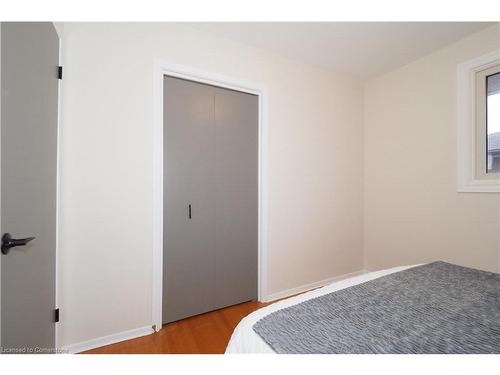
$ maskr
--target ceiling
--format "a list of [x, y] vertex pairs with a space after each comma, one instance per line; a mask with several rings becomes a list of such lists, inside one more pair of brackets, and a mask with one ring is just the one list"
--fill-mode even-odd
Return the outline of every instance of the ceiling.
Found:
[[288, 58], [350, 75], [360, 79], [368, 79], [395, 69], [460, 39], [467, 35], [492, 25], [494, 23], [478, 22], [338, 22], [316, 23], [231, 23], [190, 23], [189, 26], [253, 46], [269, 50]]

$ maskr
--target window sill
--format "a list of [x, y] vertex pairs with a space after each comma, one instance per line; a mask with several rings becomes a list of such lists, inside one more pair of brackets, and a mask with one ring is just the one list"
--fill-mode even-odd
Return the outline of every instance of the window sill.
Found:
[[500, 193], [500, 180], [495, 179], [485, 180], [475, 179], [466, 181], [462, 181], [457, 188], [457, 192], [462, 193]]

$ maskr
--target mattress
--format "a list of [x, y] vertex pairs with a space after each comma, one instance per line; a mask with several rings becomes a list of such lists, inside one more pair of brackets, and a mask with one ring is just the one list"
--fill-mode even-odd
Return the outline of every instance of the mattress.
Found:
[[416, 264], [411, 266], [401, 266], [379, 271], [372, 272], [334, 282], [326, 286], [286, 299], [277, 302], [253, 312], [246, 317], [238, 324], [233, 333], [226, 349], [226, 354], [237, 353], [275, 353], [252, 328], [255, 323], [264, 317], [274, 312], [287, 307], [298, 304], [304, 301], [343, 289], [381, 277], [387, 275], [417, 266]]

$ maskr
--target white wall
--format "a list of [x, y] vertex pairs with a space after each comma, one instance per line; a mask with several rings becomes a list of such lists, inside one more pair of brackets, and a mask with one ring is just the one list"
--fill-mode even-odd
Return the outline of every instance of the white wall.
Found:
[[362, 269], [363, 132], [362, 121], [362, 86], [356, 81], [284, 59], [265, 51], [248, 47], [179, 25], [167, 24], [65, 24], [62, 47], [64, 68], [62, 96], [61, 161], [61, 211], [59, 277], [59, 300], [62, 317], [59, 333], [59, 345], [66, 345], [152, 324], [151, 317], [152, 208], [153, 142], [153, 65], [156, 58], [266, 85], [269, 96], [268, 222], [268, 294]]
[[500, 48], [500, 26], [493, 26], [388, 74], [367, 82], [364, 93], [364, 137], [365, 183], [364, 238], [365, 268], [378, 269], [392, 266], [432, 261], [439, 259], [491, 271], [500, 270], [500, 195], [484, 193], [457, 193], [457, 64]]

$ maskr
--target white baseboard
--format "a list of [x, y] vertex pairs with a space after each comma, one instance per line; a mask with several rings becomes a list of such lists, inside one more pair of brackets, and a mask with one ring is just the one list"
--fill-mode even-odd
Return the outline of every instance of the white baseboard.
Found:
[[295, 295], [315, 289], [332, 283], [333, 282], [342, 280], [351, 277], [357, 276], [366, 273], [365, 269], [333, 277], [319, 281], [293, 288], [270, 294], [261, 298], [261, 302], [271, 302], [276, 300], [281, 299]]
[[152, 326], [147, 326], [145, 327], [139, 328], [121, 332], [93, 339], [86, 341], [68, 345], [62, 348], [63, 351], [70, 353], [77, 353], [112, 344], [131, 339], [140, 337], [154, 333]]

